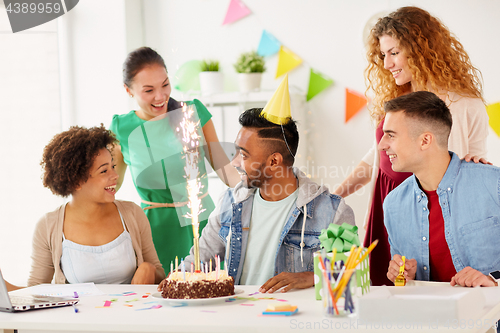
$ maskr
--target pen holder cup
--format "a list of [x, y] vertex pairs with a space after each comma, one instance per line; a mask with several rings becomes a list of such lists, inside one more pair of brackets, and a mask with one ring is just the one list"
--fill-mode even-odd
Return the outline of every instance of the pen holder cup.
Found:
[[356, 289], [355, 284], [355, 269], [333, 270], [326, 270], [320, 269], [323, 276], [322, 283], [322, 299], [323, 311], [326, 316], [345, 317], [355, 314], [356, 307], [354, 302]]
[[[370, 292], [370, 281], [369, 266], [368, 257], [367, 255], [361, 263], [357, 265], [356, 269], [356, 273], [353, 273], [353, 277], [352, 279], [351, 286], [357, 285], [356, 296], [361, 297], [361, 296]], [[322, 300], [322, 295], [324, 294], [322, 290], [323, 282], [323, 275], [321, 272], [321, 265], [319, 259], [320, 253], [319, 251], [314, 253], [314, 272], [315, 292], [315, 296], [316, 300]], [[331, 261], [333, 260], [337, 261], [341, 260], [346, 262], [350, 252], [341, 253], [337, 253], [334, 260], [332, 253], [331, 252], [326, 254], [326, 258], [327, 258]], [[362, 256], [365, 252], [366, 248], [361, 253]]]

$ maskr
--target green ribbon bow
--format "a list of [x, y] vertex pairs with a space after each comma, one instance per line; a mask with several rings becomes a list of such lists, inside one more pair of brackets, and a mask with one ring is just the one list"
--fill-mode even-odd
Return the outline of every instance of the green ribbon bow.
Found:
[[358, 230], [357, 226], [350, 225], [346, 223], [339, 225], [331, 223], [327, 229], [322, 229], [321, 233], [319, 237], [321, 243], [321, 247], [325, 249], [326, 252], [331, 252], [335, 247], [338, 253], [349, 251], [353, 245], [360, 246], [360, 243], [358, 235]]

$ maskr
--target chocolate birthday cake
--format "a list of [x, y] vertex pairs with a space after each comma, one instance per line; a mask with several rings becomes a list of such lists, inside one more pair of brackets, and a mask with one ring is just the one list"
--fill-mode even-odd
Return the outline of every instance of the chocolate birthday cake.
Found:
[[228, 275], [226, 271], [222, 270], [216, 273], [215, 271], [207, 274], [203, 273], [183, 273], [178, 272], [170, 274], [170, 276], [164, 280], [163, 288], [161, 293], [163, 298], [178, 299], [193, 299], [210, 298], [234, 295], [234, 279]]

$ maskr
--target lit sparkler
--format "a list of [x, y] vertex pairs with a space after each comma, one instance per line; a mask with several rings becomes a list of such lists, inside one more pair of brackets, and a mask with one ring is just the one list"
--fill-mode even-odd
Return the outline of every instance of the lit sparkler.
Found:
[[201, 200], [199, 196], [203, 187], [200, 180], [199, 173], [198, 162], [200, 158], [200, 141], [201, 137], [197, 131], [199, 124], [199, 120], [193, 121], [192, 117], [195, 112], [193, 108], [183, 103], [182, 109], [183, 117], [177, 129], [181, 134], [181, 140], [183, 144], [183, 157], [186, 162], [184, 169], [187, 182], [188, 204], [187, 204], [191, 211], [190, 213], [186, 213], [185, 217], [191, 218], [194, 238], [193, 240], [194, 246], [194, 256], [195, 270], [200, 270], [199, 241], [199, 214], [206, 210], [202, 208]]

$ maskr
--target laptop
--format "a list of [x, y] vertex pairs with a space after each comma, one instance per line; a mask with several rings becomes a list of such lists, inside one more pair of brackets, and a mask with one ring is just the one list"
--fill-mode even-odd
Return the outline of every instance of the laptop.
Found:
[[58, 297], [37, 295], [19, 296], [9, 295], [6, 285], [0, 270], [0, 311], [7, 312], [15, 312], [36, 309], [48, 308], [72, 305], [77, 304], [79, 300], [72, 298]]

